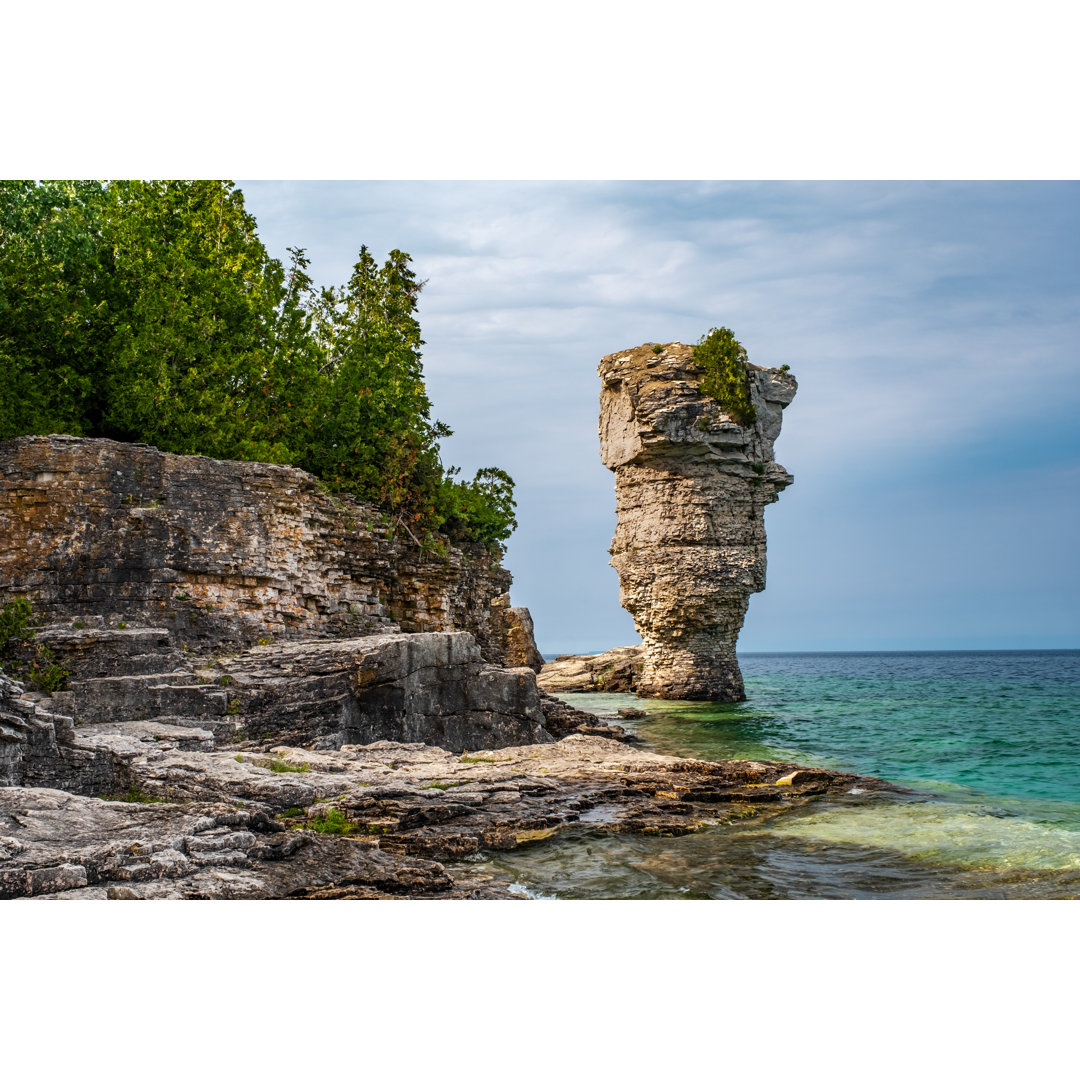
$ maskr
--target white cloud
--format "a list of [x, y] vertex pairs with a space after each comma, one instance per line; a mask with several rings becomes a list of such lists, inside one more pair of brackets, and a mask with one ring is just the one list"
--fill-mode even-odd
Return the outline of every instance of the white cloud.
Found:
[[[361, 241], [380, 254], [394, 245], [410, 251], [426, 287], [420, 308], [433, 413], [456, 428], [443, 457], [466, 466], [501, 463], [517, 478], [523, 504], [558, 485], [566, 497], [546, 507], [511, 544], [511, 566], [523, 552], [519, 578], [539, 578], [535, 551], [569, 536], [563, 579], [610, 577], [607, 602], [615, 604], [614, 578], [594, 534], [574, 544], [578, 522], [612, 503], [610, 475], [599, 465], [596, 439], [597, 363], [602, 355], [646, 341], [694, 340], [712, 325], [731, 326], [759, 364], [790, 363], [801, 384], [777, 449], [780, 460], [817, 490], [874, 483], [989, 440], [1032, 438], [1034, 424], [1057, 424], [1080, 405], [1078, 268], [1069, 241], [1077, 223], [1077, 186], [754, 184], [436, 184], [244, 185], [249, 204], [276, 253], [287, 243], [308, 244], [317, 276], [342, 281]], [[785, 529], [783, 502], [770, 513], [769, 532]], [[840, 521], [806, 542], [828, 546]]]

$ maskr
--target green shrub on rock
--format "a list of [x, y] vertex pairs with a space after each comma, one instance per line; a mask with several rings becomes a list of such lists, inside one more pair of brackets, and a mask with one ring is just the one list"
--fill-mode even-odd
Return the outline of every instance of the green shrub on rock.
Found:
[[13, 677], [29, 683], [43, 693], [50, 694], [63, 687], [69, 674], [68, 670], [56, 662], [54, 653], [41, 643], [33, 641], [36, 633], [32, 606], [25, 597], [18, 597], [0, 607], [0, 669], [5, 669]]
[[29, 642], [33, 637], [35, 632], [32, 626], [32, 607], [25, 597], [19, 597], [3, 605], [0, 611], [0, 656], [12, 645]]
[[694, 353], [694, 363], [705, 372], [701, 385], [702, 392], [715, 399], [736, 423], [747, 427], [756, 420], [756, 410], [751, 399], [749, 371], [746, 351], [728, 328], [713, 328], [698, 341]]

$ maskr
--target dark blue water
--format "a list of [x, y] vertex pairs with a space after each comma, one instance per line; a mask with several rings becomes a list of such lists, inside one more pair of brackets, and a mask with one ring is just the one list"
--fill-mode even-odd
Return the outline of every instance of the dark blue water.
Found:
[[749, 700], [731, 705], [640, 700], [629, 695], [567, 695], [574, 705], [605, 714], [627, 707], [645, 709], [647, 716], [630, 722], [650, 750], [700, 758], [772, 758], [877, 775], [917, 789], [924, 797], [900, 799], [860, 796], [821, 799], [807, 809], [766, 823], [714, 828], [679, 839], [585, 836], [556, 841], [494, 861], [535, 895], [606, 897], [938, 897], [1080, 897], [1080, 650], [1078, 651], [950, 652], [751, 654], [740, 656]]

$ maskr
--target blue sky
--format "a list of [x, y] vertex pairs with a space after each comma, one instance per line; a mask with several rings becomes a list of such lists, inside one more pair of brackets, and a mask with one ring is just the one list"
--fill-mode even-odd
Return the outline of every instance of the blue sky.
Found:
[[787, 412], [776, 455], [797, 480], [765, 514], [770, 548], [767, 592], [752, 597], [742, 650], [1080, 647], [1080, 295], [1080, 185], [1074, 183], [276, 182], [240, 183], [269, 250], [284, 258], [286, 245], [307, 247], [317, 281], [343, 282], [362, 243], [380, 257], [393, 246], [409, 251], [426, 286], [421, 301], [425, 369], [435, 415], [456, 430], [442, 450], [446, 464], [502, 466], [516, 479], [520, 525], [505, 559], [515, 578], [513, 601], [531, 607], [544, 652], [595, 650], [638, 640], [606, 558], [614, 524], [613, 476], [599, 463], [597, 431], [600, 356], [647, 341], [694, 341], [712, 325], [731, 326], [756, 364], [790, 364], [801, 391]]

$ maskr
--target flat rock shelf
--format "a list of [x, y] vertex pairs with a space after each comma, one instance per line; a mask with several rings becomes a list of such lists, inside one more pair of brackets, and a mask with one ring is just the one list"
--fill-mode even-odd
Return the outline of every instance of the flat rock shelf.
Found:
[[423, 744], [381, 742], [326, 751], [272, 745], [264, 748], [216, 749], [211, 731], [151, 722], [98, 723], [84, 746], [114, 761], [120, 790], [99, 798], [36, 787], [0, 788], [0, 897], [77, 899], [232, 898], [507, 898], [508, 883], [480, 873], [466, 861], [471, 856], [554, 840], [573, 828], [677, 836], [747, 815], [779, 814], [826, 792], [860, 788], [884, 792], [899, 791], [878, 780], [775, 762], [703, 762], [643, 752], [611, 738], [574, 734], [555, 742], [459, 754]]

